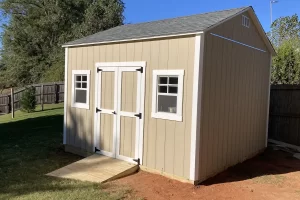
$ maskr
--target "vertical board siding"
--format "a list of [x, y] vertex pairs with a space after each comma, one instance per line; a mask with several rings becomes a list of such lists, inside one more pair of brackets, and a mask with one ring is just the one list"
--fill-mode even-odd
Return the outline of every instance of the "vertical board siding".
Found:
[[[194, 45], [195, 37], [183, 37], [181, 38], [171, 38], [167, 39], [115, 44], [90, 46], [88, 47], [75, 47], [69, 49], [68, 83], [69, 87], [68, 92], [68, 105], [67, 114], [71, 116], [67, 118], [67, 125], [68, 129], [67, 138], [67, 144], [90, 151], [94, 145], [93, 142], [94, 110], [95, 106], [94, 97], [95, 72], [94, 70], [96, 62], [117, 62], [146, 61], [145, 100], [143, 163], [143, 165], [164, 172], [189, 179], [190, 157], [191, 118], [192, 106], [192, 95], [193, 75]], [[156, 69], [185, 69], [184, 81], [183, 102], [183, 122], [178, 122], [151, 118], [152, 102], [152, 71]], [[71, 108], [72, 75], [72, 71], [77, 69], [86, 70], [91, 70], [90, 83], [90, 110], [85, 109]], [[124, 95], [125, 100], [131, 102], [130, 96]], [[129, 156], [132, 150], [124, 149]], [[125, 82], [125, 87], [129, 86], [130, 82]], [[133, 109], [128, 105], [127, 110], [129, 111]], [[127, 123], [123, 119], [122, 123]]]
[[[231, 166], [243, 161], [264, 149], [265, 145], [268, 98], [269, 75], [270, 65], [270, 54], [251, 21], [250, 28], [242, 27], [242, 16], [240, 15], [212, 29], [205, 36], [203, 82], [200, 136], [199, 173], [199, 181], [204, 180]], [[234, 43], [212, 35], [210, 33], [217, 34], [267, 51], [265, 52], [260, 51]], [[247, 12], [243, 14], [248, 16]]]

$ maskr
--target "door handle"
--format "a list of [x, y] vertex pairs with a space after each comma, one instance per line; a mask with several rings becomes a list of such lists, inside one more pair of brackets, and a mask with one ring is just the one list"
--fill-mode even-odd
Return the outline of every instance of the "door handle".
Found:
[[115, 110], [114, 112], [113, 110], [112, 114], [116, 114]]

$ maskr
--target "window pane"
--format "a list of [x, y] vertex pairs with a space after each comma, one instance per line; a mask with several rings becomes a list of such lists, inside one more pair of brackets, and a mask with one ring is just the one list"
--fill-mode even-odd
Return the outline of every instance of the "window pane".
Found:
[[76, 88], [81, 88], [81, 83], [79, 82], [80, 83], [76, 83]]
[[177, 94], [178, 88], [177, 86], [169, 86], [169, 93]]
[[76, 90], [75, 93], [76, 93], [75, 100], [76, 103], [88, 103], [86, 102], [87, 100], [87, 91], [85, 90]]
[[81, 75], [76, 75], [76, 81], [81, 81]]
[[159, 77], [159, 84], [167, 84], [168, 82], [168, 77]]
[[178, 77], [169, 77], [169, 84], [178, 84]]
[[158, 88], [159, 93], [167, 93], [167, 86], [159, 86], [159, 90]]
[[87, 88], [87, 83], [82, 83], [82, 88]]
[[87, 76], [85, 75], [82, 76], [82, 81], [87, 81]]
[[170, 96], [158, 95], [157, 110], [159, 112], [176, 113], [177, 101], [177, 96]]

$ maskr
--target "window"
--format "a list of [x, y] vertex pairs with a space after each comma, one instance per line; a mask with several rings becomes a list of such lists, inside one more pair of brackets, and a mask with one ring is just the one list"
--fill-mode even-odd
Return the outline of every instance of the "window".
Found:
[[90, 74], [90, 70], [73, 70], [72, 73], [72, 86], [73, 84], [72, 91], [72, 107], [80, 108], [89, 109], [89, 84]]
[[247, 16], [243, 15], [242, 16], [242, 25], [248, 28], [250, 27], [250, 20]]
[[153, 79], [152, 110], [152, 118], [158, 118], [178, 121], [182, 121], [182, 114], [183, 82], [184, 70], [153, 70]]

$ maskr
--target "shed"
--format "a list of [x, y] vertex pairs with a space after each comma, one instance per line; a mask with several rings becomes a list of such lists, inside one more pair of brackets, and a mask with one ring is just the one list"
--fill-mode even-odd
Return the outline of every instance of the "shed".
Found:
[[265, 149], [267, 145], [267, 134], [269, 99], [271, 58], [275, 52], [251, 6], [144, 23], [123, 25], [80, 39], [65, 44], [65, 93], [64, 128], [63, 140], [66, 151], [82, 155], [90, 155], [94, 152], [118, 159], [140, 164], [141, 168], [197, 184], [236, 164], [254, 156]]

